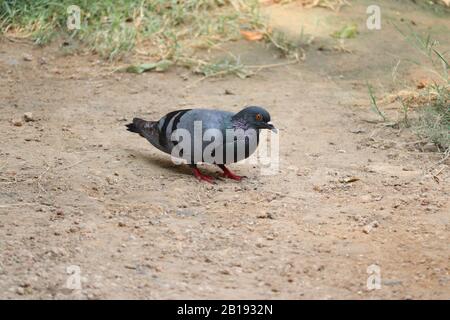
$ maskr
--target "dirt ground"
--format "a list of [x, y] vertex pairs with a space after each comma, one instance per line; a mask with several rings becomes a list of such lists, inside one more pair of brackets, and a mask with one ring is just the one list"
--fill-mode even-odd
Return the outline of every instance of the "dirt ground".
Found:
[[[57, 45], [39, 49], [25, 41], [0, 41], [0, 227], [0, 299], [107, 299], [116, 298], [163, 299], [167, 298], [350, 299], [394, 298], [399, 299], [450, 298], [449, 251], [449, 162], [439, 163], [439, 154], [415, 147], [418, 139], [411, 130], [386, 126], [370, 110], [366, 81], [372, 83], [380, 96], [413, 86], [427, 74], [405, 61], [421, 55], [405, 42], [389, 21], [411, 26], [418, 31], [428, 30], [448, 48], [450, 19], [406, 2], [381, 1], [383, 19], [381, 31], [370, 31], [365, 28], [367, 1], [358, 1], [338, 13], [320, 8], [305, 10], [293, 5], [266, 8], [272, 15], [273, 24], [292, 32], [304, 24], [306, 34], [315, 35], [304, 62], [261, 70], [249, 79], [231, 77], [203, 79], [181, 68], [162, 73], [128, 74], [111, 72], [111, 66], [92, 55], [63, 55]], [[280, 171], [274, 175], [261, 175], [258, 166], [235, 164], [231, 168], [249, 178], [241, 182], [220, 179], [216, 185], [197, 182], [188, 168], [173, 165], [170, 159], [141, 138], [126, 131], [124, 125], [135, 116], [156, 120], [171, 110], [189, 107], [210, 107], [236, 111], [249, 104], [263, 105], [270, 111], [274, 123], [280, 130]], [[264, 44], [243, 42], [230, 45], [243, 61], [264, 65], [286, 62]], [[329, 31], [339, 29], [344, 21], [357, 21], [361, 33], [340, 47], [329, 35]], [[380, 266], [381, 284], [380, 290], [367, 290], [370, 265]], [[70, 266], [80, 269], [81, 289], [67, 288]], [[394, 120], [401, 116], [398, 105], [385, 105], [386, 113]], [[31, 111], [34, 119], [19, 126], [13, 124]], [[216, 174], [216, 168], [202, 166], [203, 170]], [[400, 60], [396, 75], [392, 71]]]

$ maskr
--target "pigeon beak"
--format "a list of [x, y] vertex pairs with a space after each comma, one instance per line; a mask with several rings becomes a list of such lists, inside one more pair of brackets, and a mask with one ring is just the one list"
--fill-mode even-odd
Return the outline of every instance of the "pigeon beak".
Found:
[[278, 129], [273, 126], [273, 124], [269, 123], [265, 124], [267, 125], [267, 129], [270, 129], [272, 132], [277, 133], [278, 133]]

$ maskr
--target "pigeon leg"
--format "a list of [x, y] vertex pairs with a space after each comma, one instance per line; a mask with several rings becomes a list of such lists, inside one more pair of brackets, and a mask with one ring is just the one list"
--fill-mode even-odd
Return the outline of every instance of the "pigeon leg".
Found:
[[201, 181], [205, 181], [212, 184], [214, 183], [214, 178], [211, 176], [205, 175], [201, 173], [199, 169], [198, 169], [196, 165], [191, 165], [191, 168], [195, 177]]
[[223, 175], [224, 177], [232, 179], [237, 181], [241, 181], [243, 177], [244, 178], [246, 177], [244, 176], [239, 176], [235, 174], [227, 168], [222, 164], [218, 164], [219, 167], [222, 171], [223, 169]]

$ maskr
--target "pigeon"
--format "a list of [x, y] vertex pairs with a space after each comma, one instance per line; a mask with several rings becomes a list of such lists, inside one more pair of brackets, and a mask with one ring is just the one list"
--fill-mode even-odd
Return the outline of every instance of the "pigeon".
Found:
[[158, 121], [149, 121], [138, 118], [134, 118], [132, 123], [126, 125], [128, 131], [136, 133], [145, 138], [155, 147], [165, 153], [170, 154], [176, 159], [184, 159], [191, 168], [196, 178], [213, 184], [214, 178], [201, 173], [197, 166], [198, 162], [209, 163], [218, 166], [223, 172], [224, 177], [239, 181], [244, 177], [235, 174], [227, 168], [226, 164], [234, 163], [249, 157], [258, 147], [260, 130], [266, 129], [277, 132], [276, 128], [270, 123], [271, 119], [270, 114], [264, 108], [257, 106], [249, 106], [236, 113], [226, 111], [209, 109], [186, 109], [173, 111], [164, 116]]

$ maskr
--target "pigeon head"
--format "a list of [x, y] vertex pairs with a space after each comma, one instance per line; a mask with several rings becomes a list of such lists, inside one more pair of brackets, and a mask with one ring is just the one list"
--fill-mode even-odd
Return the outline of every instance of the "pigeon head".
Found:
[[246, 125], [247, 127], [255, 129], [268, 129], [277, 132], [277, 129], [270, 123], [271, 119], [270, 115], [267, 110], [261, 107], [257, 106], [250, 106], [243, 109], [239, 112], [233, 116], [233, 120]]

